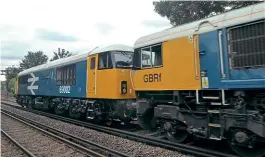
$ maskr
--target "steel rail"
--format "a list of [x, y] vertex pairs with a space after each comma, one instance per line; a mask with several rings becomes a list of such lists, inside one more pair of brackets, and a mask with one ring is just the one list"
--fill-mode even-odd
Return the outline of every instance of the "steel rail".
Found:
[[105, 156], [96, 152], [92, 150], [75, 143], [71, 141], [61, 137], [48, 131], [45, 131], [48, 129], [44, 128], [44, 129], [38, 126], [38, 124], [36, 125], [32, 125], [34, 124], [29, 123], [23, 118], [19, 117], [19, 118], [14, 116], [14, 114], [13, 114], [9, 112], [9, 113], [2, 109], [1, 110], [1, 114], [3, 114], [18, 121], [22, 123], [46, 134], [71, 146], [74, 148], [78, 149], [84, 152], [90, 157], [105, 157]]
[[[56, 135], [55, 136], [59, 135], [58, 137], [62, 139], [62, 137], [64, 137], [63, 140], [65, 138], [68, 139], [68, 141], [76, 145], [75, 143], [71, 142], [72, 141], [75, 141], [76, 143], [80, 143], [84, 145], [91, 145], [94, 147], [103, 151], [105, 151], [109, 152], [109, 154], [122, 157], [130, 157], [129, 155], [119, 152], [113, 149], [111, 149], [107, 147], [100, 145], [90, 141], [86, 140], [83, 139], [74, 135], [69, 134], [65, 132], [59, 130], [34, 121], [19, 115], [3, 109], [1, 109], [1, 113], [8, 114], [8, 115], [13, 117], [19, 120], [23, 120], [25, 122], [41, 128], [46, 129], [43, 131], [49, 130], [46, 132], [50, 133], [51, 132]], [[101, 155], [97, 153], [96, 155]]]
[[168, 149], [182, 152], [194, 155], [197, 155], [207, 157], [238, 157], [237, 155], [224, 153], [212, 150], [194, 146], [179, 143], [175, 143], [168, 141], [160, 139], [154, 137], [150, 137], [126, 131], [108, 127], [97, 125], [90, 123], [61, 116], [52, 114], [49, 113], [36, 110], [12, 105], [5, 102], [1, 103], [15, 108], [20, 109], [48, 117], [62, 121], [80, 126], [85, 127], [103, 132], [117, 136], [123, 137], [141, 142], [156, 146], [162, 147]]
[[13, 143], [18, 147], [26, 154], [31, 157], [37, 157], [30, 152], [30, 151], [25, 148], [14, 139], [3, 130], [1, 128], [1, 133], [5, 136]]

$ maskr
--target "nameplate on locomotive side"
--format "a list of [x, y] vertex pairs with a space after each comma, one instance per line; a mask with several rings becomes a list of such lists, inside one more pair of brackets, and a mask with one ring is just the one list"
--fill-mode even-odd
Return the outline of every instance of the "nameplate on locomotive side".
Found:
[[161, 73], [157, 74], [156, 73], [154, 74], [145, 74], [143, 77], [143, 79], [145, 83], [152, 82], [161, 82], [161, 75], [162, 77]]

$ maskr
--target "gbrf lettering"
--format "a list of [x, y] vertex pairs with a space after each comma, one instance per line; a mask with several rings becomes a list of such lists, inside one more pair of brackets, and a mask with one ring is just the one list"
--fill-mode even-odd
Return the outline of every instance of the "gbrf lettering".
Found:
[[143, 78], [145, 83], [150, 82], [161, 82], [161, 73], [157, 74], [145, 74]]

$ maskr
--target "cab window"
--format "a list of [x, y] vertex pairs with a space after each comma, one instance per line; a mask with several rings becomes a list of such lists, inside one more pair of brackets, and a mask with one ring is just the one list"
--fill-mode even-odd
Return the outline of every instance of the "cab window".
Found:
[[133, 53], [131, 52], [123, 52], [119, 51], [121, 52], [114, 52], [112, 53], [114, 57], [112, 58], [114, 58], [115, 68], [131, 68], [132, 66]]
[[156, 45], [155, 45], [142, 48], [138, 49], [135, 50], [134, 61], [134, 68], [138, 69], [140, 68], [142, 69], [147, 68], [158, 67], [162, 66], [162, 45], [160, 44]]
[[134, 55], [133, 58], [133, 68], [136, 69], [140, 69], [141, 67], [141, 49], [135, 49]]
[[141, 50], [141, 60], [142, 68], [145, 68], [153, 66], [151, 64], [151, 51], [150, 47], [146, 48], [145, 48]]
[[95, 57], [92, 57], [90, 61], [90, 69], [95, 69]]
[[99, 71], [101, 69], [109, 69], [113, 68], [113, 66], [110, 52], [103, 52], [105, 53], [100, 53], [99, 56], [98, 63], [98, 67]]
[[161, 45], [157, 45], [152, 47], [151, 48], [152, 63], [152, 66], [161, 66], [162, 64], [162, 56], [161, 49]]

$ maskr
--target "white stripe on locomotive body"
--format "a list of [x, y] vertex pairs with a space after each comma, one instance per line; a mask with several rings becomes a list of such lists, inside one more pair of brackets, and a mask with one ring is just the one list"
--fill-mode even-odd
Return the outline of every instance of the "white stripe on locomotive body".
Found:
[[51, 68], [55, 68], [71, 64], [85, 60], [87, 60], [90, 55], [96, 54], [109, 51], [128, 51], [133, 52], [133, 48], [129, 46], [120, 44], [113, 44], [115, 45], [104, 46], [96, 47], [98, 48], [94, 49], [90, 52], [79, 54], [65, 58], [58, 59], [54, 61], [49, 62], [38, 66], [27, 69], [19, 73], [18, 76], [26, 75], [35, 72], [40, 71]]
[[155, 33], [145, 36], [141, 37], [137, 40], [136, 41], [134, 45], [134, 49], [151, 45], [164, 42], [169, 40], [176, 39], [181, 37], [193, 35], [201, 22], [208, 21], [218, 27], [212, 27], [212, 25], [208, 23], [204, 24], [200, 27], [200, 34], [203, 33], [208, 32], [226, 27], [227, 27], [240, 24], [249, 22], [265, 18], [265, 2], [238, 9], [234, 10], [218, 15], [208, 18], [203, 19], [189, 23], [185, 24], [172, 28], [167, 29], [163, 31]]

